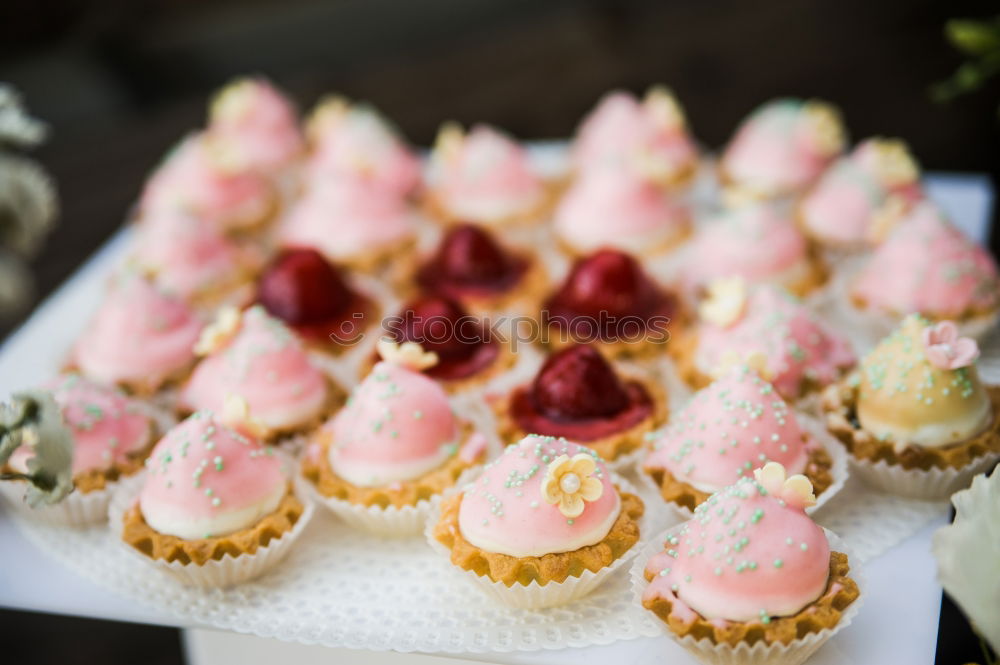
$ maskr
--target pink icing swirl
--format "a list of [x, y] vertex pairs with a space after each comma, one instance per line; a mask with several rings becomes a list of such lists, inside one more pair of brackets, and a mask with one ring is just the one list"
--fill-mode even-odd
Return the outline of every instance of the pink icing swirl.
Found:
[[667, 469], [677, 478], [704, 492], [717, 491], [745, 477], [752, 477], [753, 471], [770, 461], [778, 462], [785, 466], [789, 474], [799, 473], [805, 469], [808, 459], [808, 449], [815, 445], [800, 427], [794, 411], [776, 393], [773, 386], [745, 367], [737, 367], [729, 371], [709, 386], [695, 394], [665, 429], [656, 433], [652, 439], [652, 451], [644, 462], [644, 469]]
[[208, 130], [216, 140], [224, 144], [224, 149], [236, 163], [245, 168], [267, 171], [286, 166], [297, 158], [303, 151], [304, 142], [299, 129], [296, 111], [291, 102], [269, 82], [263, 78], [239, 80], [224, 88], [213, 101], [210, 111]]
[[[126, 396], [114, 388], [94, 382], [74, 374], [61, 376], [45, 385], [61, 410], [63, 421], [73, 434], [73, 475], [95, 470], [103, 470], [127, 461], [130, 456], [141, 451], [152, 442], [154, 425], [143, 404]], [[27, 446], [21, 446], [10, 459], [12, 467], [24, 469], [26, 460], [33, 455]]]
[[[508, 446], [500, 457], [489, 463], [481, 477], [464, 492], [459, 512], [459, 527], [464, 538], [484, 550], [520, 557], [571, 551], [598, 542], [606, 536], [620, 511], [620, 499], [603, 462], [588, 448], [562, 439], [529, 435], [518, 443]], [[544, 498], [541, 491], [548, 464], [561, 455], [572, 457], [580, 452], [593, 455], [598, 463], [594, 475], [603, 483], [603, 491], [598, 499], [585, 502], [583, 513], [574, 518], [568, 518], [561, 513], [558, 504], [550, 504]]]
[[797, 507], [780, 500], [766, 491], [750, 477], [716, 494], [696, 509], [694, 517], [673, 532], [664, 544], [665, 550], [648, 560], [646, 572], [654, 577], [643, 593], [643, 599], [668, 598], [673, 604], [672, 614], [683, 622], [693, 622], [696, 613], [707, 619], [739, 622], [762, 621], [767, 624], [771, 618], [794, 615], [823, 594], [829, 578], [830, 548], [824, 531]]
[[851, 288], [851, 293], [875, 308], [898, 314], [918, 312], [932, 318], [960, 318], [969, 314], [971, 310], [982, 311], [996, 309], [1000, 303], [1000, 282], [996, 264], [987, 251], [973, 242], [947, 220], [937, 208], [928, 202], [920, 204], [898, 224], [861, 270]]
[[189, 539], [223, 535], [248, 527], [273, 510], [284, 494], [287, 481], [279, 460], [270, 448], [222, 424], [210, 413], [199, 411], [170, 430], [156, 445], [146, 463], [146, 479], [139, 498], [139, 506], [146, 521], [158, 531]]
[[279, 232], [280, 243], [289, 247], [312, 247], [334, 262], [357, 259], [394, 246], [414, 235], [417, 217], [406, 200], [386, 191], [376, 184], [359, 180], [331, 180], [309, 190], [296, 204], [282, 223]]
[[706, 374], [715, 370], [729, 351], [734, 351], [742, 359], [756, 352], [765, 355], [767, 373], [778, 392], [787, 399], [795, 399], [801, 396], [807, 381], [821, 387], [829, 384], [839, 378], [842, 372], [854, 365], [855, 357], [846, 338], [833, 331], [806, 306], [779, 287], [760, 285], [751, 289], [742, 315], [728, 327], [701, 320], [697, 329], [698, 344], [695, 357], [697, 366]]
[[162, 209], [182, 208], [224, 230], [238, 229], [253, 226], [264, 220], [273, 208], [275, 201], [274, 191], [268, 181], [256, 171], [234, 168], [224, 162], [217, 149], [204, 133], [186, 137], [168, 156], [147, 182], [140, 200], [140, 210], [143, 215]]
[[554, 224], [556, 232], [563, 241], [582, 252], [594, 251], [603, 247], [612, 247], [633, 252], [639, 252], [668, 242], [684, 233], [689, 225], [686, 210], [665, 195], [654, 184], [637, 174], [626, 170], [607, 168], [587, 170], [574, 184], [561, 200], [555, 214]]
[[155, 282], [166, 291], [189, 301], [210, 292], [233, 287], [246, 280], [262, 260], [261, 253], [250, 248], [236, 244], [215, 227], [178, 208], [168, 209], [151, 210], [140, 222], [133, 258], [140, 269], [153, 275]]
[[608, 167], [618, 170], [623, 166], [637, 168], [640, 161], [651, 161], [655, 172], [671, 177], [676, 177], [694, 165], [698, 156], [695, 144], [682, 122], [675, 124], [664, 123], [632, 94], [624, 91], [614, 91], [605, 95], [581, 124], [573, 148], [573, 162], [581, 173], [594, 168], [602, 169]]
[[774, 206], [766, 203], [743, 206], [725, 213], [703, 226], [691, 243], [684, 276], [690, 288], [696, 290], [719, 278], [738, 276], [749, 282], [768, 282], [785, 286], [792, 286], [809, 274], [810, 267], [807, 241], [795, 225]]
[[397, 364], [384, 361], [378, 363], [353, 393], [346, 406], [325, 426], [331, 430], [333, 445], [329, 452], [331, 468], [350, 482], [363, 486], [378, 486], [415, 478], [434, 469], [459, 452], [459, 428], [447, 395], [437, 382], [419, 372]]
[[231, 395], [246, 400], [249, 418], [274, 431], [292, 429], [307, 423], [321, 414], [327, 403], [328, 383], [323, 373], [313, 365], [299, 339], [280, 321], [270, 316], [259, 306], [253, 306], [244, 313], [238, 330], [234, 336], [204, 359], [195, 369], [179, 396], [181, 406], [192, 411], [207, 410], [222, 413]]
[[373, 108], [363, 105], [354, 105], [326, 121], [311, 124], [313, 149], [308, 168], [309, 179], [315, 187], [323, 187], [330, 180], [346, 178], [351, 179], [357, 178], [373, 184], [392, 196], [403, 198], [410, 196], [417, 189], [421, 179], [421, 163], [392, 126]]
[[202, 325], [187, 305], [157, 288], [147, 279], [133, 273], [126, 273], [115, 277], [104, 301], [71, 352], [71, 360], [85, 376], [104, 383], [144, 387], [155, 389], [187, 368], [194, 360], [193, 346], [197, 339]]

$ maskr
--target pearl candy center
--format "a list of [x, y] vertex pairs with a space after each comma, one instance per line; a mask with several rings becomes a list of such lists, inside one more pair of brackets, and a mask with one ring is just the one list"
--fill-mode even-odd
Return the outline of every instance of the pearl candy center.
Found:
[[562, 491], [568, 494], [574, 494], [580, 489], [581, 483], [579, 476], [575, 473], [565, 473], [560, 480], [560, 487]]

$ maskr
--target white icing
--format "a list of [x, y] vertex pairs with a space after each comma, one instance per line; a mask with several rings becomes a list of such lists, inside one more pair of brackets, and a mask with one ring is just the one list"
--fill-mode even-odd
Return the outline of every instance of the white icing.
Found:
[[445, 444], [440, 447], [435, 455], [425, 458], [401, 462], [369, 462], [357, 460], [346, 460], [340, 457], [337, 446], [331, 447], [328, 457], [331, 466], [335, 473], [348, 482], [359, 487], [380, 487], [394, 483], [412, 480], [440, 467], [458, 448], [453, 445]]
[[140, 501], [140, 508], [146, 522], [159, 533], [176, 536], [188, 540], [222, 536], [250, 527], [267, 515], [275, 511], [285, 495], [287, 487], [282, 483], [277, 485], [271, 493], [255, 503], [240, 509], [227, 511], [221, 508], [208, 517], [193, 517], [183, 514], [182, 509], [175, 512], [171, 506], [147, 506]]
[[903, 426], [895, 422], [884, 422], [867, 414], [863, 418], [859, 412], [859, 420], [862, 428], [877, 437], [893, 442], [899, 453], [911, 443], [927, 448], [942, 447], [969, 439], [986, 429], [992, 422], [993, 415], [990, 400], [985, 398], [979, 401], [977, 409], [969, 411], [964, 417], [940, 423], [929, 423], [915, 427]]

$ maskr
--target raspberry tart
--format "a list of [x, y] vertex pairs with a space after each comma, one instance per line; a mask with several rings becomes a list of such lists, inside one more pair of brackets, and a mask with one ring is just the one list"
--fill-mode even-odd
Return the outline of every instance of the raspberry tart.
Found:
[[642, 449], [644, 436], [663, 423], [667, 415], [666, 396], [653, 381], [619, 373], [594, 346], [578, 345], [561, 350], [548, 357], [530, 384], [518, 386], [494, 405], [502, 439], [506, 442], [515, 442], [530, 433], [546, 436], [563, 437], [586, 446], [617, 468], [629, 459], [629, 454]]

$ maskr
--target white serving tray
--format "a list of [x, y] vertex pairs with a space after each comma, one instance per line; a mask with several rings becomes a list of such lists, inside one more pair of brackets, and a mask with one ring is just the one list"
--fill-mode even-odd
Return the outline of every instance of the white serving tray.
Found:
[[[932, 663], [941, 590], [934, 580], [934, 563], [929, 553], [930, 533], [945, 520], [943, 507], [932, 525], [864, 565], [870, 586], [865, 610], [848, 630], [843, 631], [810, 662], [819, 664], [903, 662]], [[11, 517], [0, 512], [0, 607], [167, 625], [183, 623], [167, 614], [115, 595], [42, 556], [15, 527]], [[66, 283], [37, 309], [33, 316], [0, 347], [0, 397], [51, 377], [94, 304], [99, 301], [106, 276], [126, 246], [128, 232], [118, 233]], [[222, 653], [230, 663], [238, 653], [241, 663], [266, 662], [273, 657], [303, 663], [358, 660], [361, 654], [342, 649], [293, 645], [255, 637], [198, 630], [189, 632], [186, 642], [191, 662], [215, 662]], [[480, 661], [509, 663], [656, 662], [690, 663], [688, 656], [664, 636], [621, 641], [608, 646], [496, 654], [471, 654], [465, 657]], [[927, 183], [932, 194], [971, 236], [984, 240], [994, 192], [984, 176], [931, 176]], [[437, 656], [385, 654], [366, 656], [366, 662], [434, 662]]]

